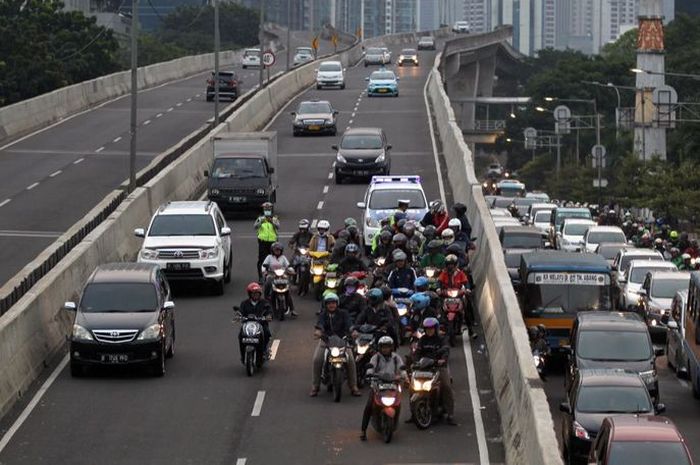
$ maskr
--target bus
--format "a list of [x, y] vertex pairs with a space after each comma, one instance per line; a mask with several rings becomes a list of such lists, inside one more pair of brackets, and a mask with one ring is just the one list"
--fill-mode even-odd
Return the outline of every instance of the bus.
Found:
[[666, 352], [669, 363], [680, 377], [685, 377], [690, 381], [694, 397], [700, 399], [700, 272], [692, 272], [688, 291], [678, 291], [672, 303], [671, 310], [672, 319], [669, 323], [669, 331], [667, 341]]
[[601, 310], [608, 311], [612, 309], [611, 286], [611, 267], [603, 257], [597, 254], [585, 253], [575, 254], [562, 251], [547, 250], [534, 252], [522, 255], [519, 273], [520, 281], [516, 289], [522, 314], [527, 327], [543, 324], [547, 329], [547, 340], [553, 353], [562, 353], [569, 344], [570, 331], [579, 311]]

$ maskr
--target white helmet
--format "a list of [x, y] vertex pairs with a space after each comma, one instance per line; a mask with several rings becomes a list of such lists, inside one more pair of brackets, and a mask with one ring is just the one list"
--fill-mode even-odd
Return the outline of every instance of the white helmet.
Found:
[[443, 230], [441, 234], [441, 237], [443, 241], [447, 244], [453, 243], [454, 239], [454, 232], [452, 229], [448, 228], [444, 230]]
[[329, 221], [325, 220], [320, 220], [317, 224], [317, 229], [323, 229], [328, 230], [330, 229], [330, 225]]
[[451, 219], [450, 219], [448, 223], [448, 227], [454, 231], [459, 230], [461, 227], [461, 222], [459, 219], [455, 218]]
[[383, 336], [378, 340], [378, 346], [389, 345], [393, 347], [394, 343], [393, 339], [389, 336], [385, 336], [387, 335]]

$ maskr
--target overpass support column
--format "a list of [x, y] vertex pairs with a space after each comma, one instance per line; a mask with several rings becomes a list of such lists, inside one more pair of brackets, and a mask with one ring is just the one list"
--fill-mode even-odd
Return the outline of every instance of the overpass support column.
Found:
[[[480, 64], [478, 60], [461, 65], [457, 62], [458, 72], [451, 74], [446, 74], [451, 77], [446, 81], [446, 89], [447, 93], [451, 99], [456, 100], [468, 98], [476, 98], [478, 90], [478, 80]], [[454, 108], [456, 117], [462, 130], [473, 130], [475, 118], [475, 104], [470, 102], [463, 102]], [[458, 62], [460, 60], [453, 60]]]

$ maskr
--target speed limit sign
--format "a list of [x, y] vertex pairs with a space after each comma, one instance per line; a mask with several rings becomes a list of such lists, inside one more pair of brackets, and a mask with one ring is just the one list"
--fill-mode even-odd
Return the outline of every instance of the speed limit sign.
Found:
[[263, 65], [267, 67], [271, 67], [275, 62], [275, 56], [271, 50], [268, 50], [263, 53], [262, 59]]

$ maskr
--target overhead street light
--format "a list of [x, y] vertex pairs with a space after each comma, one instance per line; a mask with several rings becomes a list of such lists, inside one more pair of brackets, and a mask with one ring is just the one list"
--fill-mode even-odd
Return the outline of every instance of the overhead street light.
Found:
[[686, 78], [697, 80], [700, 80], [700, 75], [696, 74], [681, 73], [667, 72], [661, 72], [648, 70], [637, 68], [631, 68], [630, 71], [636, 74], [641, 74], [658, 75], [675, 77]]
[[534, 109], [539, 112], [544, 112], [553, 113], [553, 111], [543, 107], [539, 106], [538, 106]]

